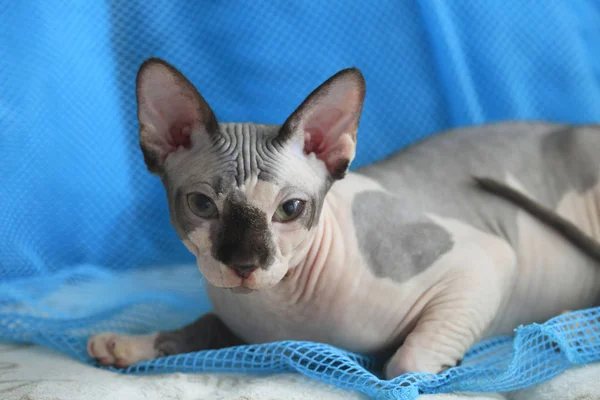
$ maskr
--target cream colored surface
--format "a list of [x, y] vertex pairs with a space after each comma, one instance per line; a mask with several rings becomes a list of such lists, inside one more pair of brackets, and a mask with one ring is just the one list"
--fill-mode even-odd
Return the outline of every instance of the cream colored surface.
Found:
[[[7, 400], [238, 400], [367, 400], [366, 396], [359, 393], [346, 391], [306, 378], [298, 374], [285, 374], [262, 377], [249, 375], [175, 374], [148, 376], [124, 376], [94, 368], [50, 350], [36, 346], [26, 346], [0, 343], [0, 399]], [[546, 383], [517, 393], [508, 399], [521, 400], [600, 400], [600, 364], [590, 366], [572, 369]], [[507, 398], [496, 394], [470, 396], [446, 395], [422, 395], [418, 400], [502, 400]]]

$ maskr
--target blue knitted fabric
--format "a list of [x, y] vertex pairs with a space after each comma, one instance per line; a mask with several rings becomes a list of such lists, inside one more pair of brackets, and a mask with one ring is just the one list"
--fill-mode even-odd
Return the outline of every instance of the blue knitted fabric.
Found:
[[[141, 62], [152, 55], [168, 60], [188, 76], [212, 106], [219, 120], [281, 123], [313, 88], [343, 67], [358, 66], [367, 79], [367, 93], [354, 168], [372, 162], [433, 133], [450, 127], [511, 119], [540, 119], [579, 123], [600, 121], [600, 3], [594, 0], [384, 1], [335, 0], [327, 1], [252, 1], [244, 2], [163, 0], [93, 1], [0, 1], [0, 338], [50, 346], [88, 363], [84, 345], [89, 334], [109, 330], [135, 333], [180, 326], [210, 309], [199, 272], [191, 265], [194, 261], [170, 227], [165, 196], [159, 180], [147, 173], [138, 146], [134, 77]], [[474, 347], [462, 366], [437, 376], [407, 375], [388, 382], [377, 378], [378, 361], [315, 343], [285, 342], [176, 356], [145, 363], [121, 372], [136, 373], [227, 371], [270, 373], [294, 370], [340, 387], [356, 389], [377, 398], [413, 399], [417, 394], [458, 390], [493, 391], [522, 388], [550, 378], [571, 365], [600, 360], [600, 309], [592, 309], [519, 329], [514, 337], [497, 338]]]

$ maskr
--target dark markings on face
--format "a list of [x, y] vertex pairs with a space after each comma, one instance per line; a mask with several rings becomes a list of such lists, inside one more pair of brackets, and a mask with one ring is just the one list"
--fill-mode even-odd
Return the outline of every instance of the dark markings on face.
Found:
[[315, 196], [311, 198], [308, 205], [308, 209], [305, 210], [304, 214], [301, 218], [301, 222], [307, 230], [311, 230], [318, 224], [326, 194], [332, 186], [333, 180], [329, 179], [323, 183], [320, 190]]
[[198, 227], [198, 217], [195, 217], [189, 209], [187, 202], [186, 193], [180, 188], [169, 188], [167, 191], [171, 215], [171, 221], [177, 232], [181, 238], [187, 238], [188, 234]]
[[223, 175], [214, 176], [212, 185], [211, 185], [217, 195], [222, 195], [226, 194], [232, 190], [235, 186], [235, 178], [230, 175], [227, 174]]
[[224, 264], [231, 266], [240, 266], [253, 265], [266, 269], [272, 261], [274, 256], [274, 250], [272, 246], [272, 239], [269, 227], [267, 215], [261, 210], [255, 207], [245, 204], [241, 201], [230, 196], [225, 200], [219, 224], [212, 224], [210, 233], [212, 240], [212, 254], [214, 258]]
[[272, 172], [265, 170], [261, 170], [258, 175], [258, 179], [262, 181], [273, 183], [276, 182], [276, 176]]
[[[225, 264], [234, 264], [252, 262], [261, 266], [269, 264], [274, 253], [270, 248], [271, 238], [270, 228], [272, 215], [266, 215], [264, 211], [247, 205], [247, 201], [239, 185], [252, 175], [256, 175], [260, 179], [282, 188], [288, 185], [292, 179], [283, 172], [290, 169], [282, 168], [283, 163], [288, 162], [287, 145], [274, 140], [280, 127], [275, 126], [244, 124], [222, 124], [220, 135], [212, 136], [196, 148], [192, 148], [186, 156], [167, 171], [162, 180], [167, 191], [172, 224], [182, 239], [189, 239], [189, 234], [204, 225], [209, 232], [213, 256]], [[304, 211], [292, 224], [299, 224], [308, 230], [312, 229], [318, 224], [325, 196], [331, 186], [336, 179], [329, 175], [325, 180], [314, 182], [312, 188], [295, 188], [291, 192], [304, 194], [303, 198], [306, 202]], [[220, 206], [218, 218], [206, 221], [194, 215], [187, 204], [187, 195], [196, 190], [195, 186], [200, 182], [210, 185], [213, 193], [202, 193], [211, 197]], [[224, 205], [220, 204], [219, 197], [228, 199]], [[282, 201], [292, 200], [283, 197]]]
[[353, 200], [352, 209], [358, 243], [362, 253], [375, 275], [381, 277], [388, 277], [400, 282], [405, 281], [425, 270], [441, 256], [452, 249], [453, 243], [450, 234], [441, 227], [424, 218], [416, 219], [407, 213], [398, 199], [386, 193], [377, 191], [366, 191], [357, 194]]

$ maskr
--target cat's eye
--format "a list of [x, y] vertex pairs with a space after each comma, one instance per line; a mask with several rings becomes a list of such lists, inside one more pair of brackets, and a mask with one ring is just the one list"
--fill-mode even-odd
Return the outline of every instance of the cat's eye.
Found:
[[284, 202], [279, 205], [273, 217], [273, 220], [279, 222], [287, 222], [291, 221], [299, 216], [303, 210], [305, 205], [304, 201], [297, 199], [292, 199]]
[[202, 218], [208, 219], [213, 217], [217, 215], [217, 208], [215, 204], [209, 197], [199, 193], [192, 193], [187, 196], [188, 205], [194, 214]]

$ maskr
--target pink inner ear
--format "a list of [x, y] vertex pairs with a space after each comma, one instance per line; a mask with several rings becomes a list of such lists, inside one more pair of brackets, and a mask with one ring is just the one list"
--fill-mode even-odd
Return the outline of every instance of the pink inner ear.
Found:
[[165, 140], [161, 146], [160, 140], [157, 144], [157, 148], [161, 148], [161, 157], [163, 162], [165, 161], [169, 154], [182, 147], [187, 149], [191, 148], [191, 123], [186, 123], [181, 122], [171, 125], [168, 129], [168, 133]]
[[354, 155], [354, 132], [352, 128], [353, 120], [353, 116], [349, 113], [345, 113], [341, 110], [336, 108], [328, 108], [309, 118], [304, 127], [305, 140], [304, 145], [304, 152], [307, 154], [314, 153], [317, 158], [324, 162], [329, 172], [333, 175], [343, 174]]
[[198, 118], [197, 102], [194, 98], [193, 88], [183, 86], [174, 78], [170, 72], [157, 69], [153, 71], [152, 80], [148, 78], [142, 81], [139, 92], [141, 109], [140, 121], [154, 127], [151, 136], [147, 137], [147, 143], [154, 147], [156, 153], [160, 155], [164, 163], [169, 154], [180, 148], [190, 149], [191, 145], [191, 133]]
[[316, 157], [324, 161], [328, 149], [339, 137], [344, 132], [339, 129], [334, 129], [338, 123], [342, 118], [343, 114], [339, 109], [332, 108], [326, 110], [311, 118], [306, 124], [304, 128], [305, 136], [305, 141], [304, 150], [306, 154], [315, 153]]
[[152, 141], [161, 154], [163, 163], [169, 154], [180, 148], [190, 149], [191, 145], [191, 132], [194, 124], [194, 120], [196, 113], [192, 105], [186, 103], [185, 99], [179, 94], [166, 93], [170, 96], [164, 94], [160, 97], [155, 98], [153, 103], [149, 103], [148, 114], [157, 129], [157, 134], [153, 137]]
[[180, 147], [189, 148], [191, 147], [191, 140], [190, 136], [191, 130], [191, 123], [177, 122], [170, 127], [168, 139], [169, 144], [172, 148], [176, 149]]

